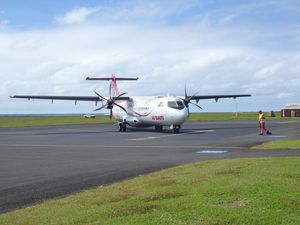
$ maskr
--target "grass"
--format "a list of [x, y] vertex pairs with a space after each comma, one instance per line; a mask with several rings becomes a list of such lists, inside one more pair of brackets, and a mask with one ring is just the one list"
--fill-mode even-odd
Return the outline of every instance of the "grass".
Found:
[[23, 117], [3, 116], [5, 117], [0, 117], [0, 128], [26, 127], [39, 126], [43, 126], [64, 125], [89, 124], [106, 123], [114, 122], [114, 120], [110, 120], [108, 116], [98, 116], [95, 118], [88, 119], [78, 116], [37, 116]]
[[[190, 121], [238, 121], [258, 121], [258, 113], [254, 112], [250, 112], [252, 113], [238, 113], [236, 116], [236, 113], [205, 113], [191, 114], [189, 120]], [[267, 116], [267, 120], [300, 120], [300, 118], [281, 117], [279, 112], [275, 112], [276, 117], [269, 117]], [[265, 115], [268, 115], [268, 113], [265, 113]]]
[[[0, 116], [0, 128], [18, 127], [39, 126], [65, 125], [78, 124], [91, 124], [108, 123], [112, 123], [116, 121], [114, 119], [110, 120], [108, 116], [98, 116], [94, 119], [86, 119], [82, 117], [78, 116], [40, 116], [24, 117]], [[203, 113], [199, 114], [191, 114], [189, 120], [190, 121], [257, 121], [258, 117], [257, 113], [239, 113], [237, 117], [234, 113]], [[300, 118], [281, 118], [279, 114], [280, 113], [276, 113], [276, 117], [272, 118], [268, 118], [268, 120], [299, 120]]]
[[295, 149], [300, 150], [300, 140], [283, 140], [279, 141], [275, 141], [267, 142], [257, 146], [253, 147], [255, 149], [287, 149]]
[[210, 161], [185, 165], [165, 170], [112, 185], [101, 187], [57, 200], [50, 200], [38, 205], [6, 214], [0, 216], [0, 224], [20, 224], [24, 225], [35, 224], [111, 224], [115, 225], [122, 224], [181, 224], [201, 224], [205, 225], [214, 224], [300, 224], [300, 197], [299, 193], [300, 179], [300, 157], [294, 158], [247, 159], [240, 159], [216, 161]]

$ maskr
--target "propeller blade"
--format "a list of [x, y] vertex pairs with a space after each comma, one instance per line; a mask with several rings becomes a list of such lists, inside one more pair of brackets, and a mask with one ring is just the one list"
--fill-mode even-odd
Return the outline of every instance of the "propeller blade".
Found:
[[98, 111], [106, 107], [108, 105], [106, 104], [100, 107], [95, 109], [94, 111]]
[[185, 100], [187, 98], [187, 94], [186, 85], [185, 86]]
[[110, 121], [112, 118], [112, 109], [110, 109]]
[[199, 91], [196, 92], [196, 93], [188, 98], [189, 103], [191, 99], [199, 93]]
[[123, 93], [117, 96], [116, 98], [118, 98], [128, 93], [126, 92], [124, 93]]
[[109, 97], [111, 100], [111, 92], [112, 86], [112, 82], [110, 82], [109, 91]]
[[190, 102], [191, 104], [196, 106], [201, 109], [202, 109], [202, 107], [192, 102]]
[[107, 101], [109, 99], [107, 99], [99, 94], [98, 92], [94, 91], [94, 92], [98, 97]]
[[127, 113], [127, 110], [125, 108], [118, 104], [114, 102], [112, 103], [117, 106]]

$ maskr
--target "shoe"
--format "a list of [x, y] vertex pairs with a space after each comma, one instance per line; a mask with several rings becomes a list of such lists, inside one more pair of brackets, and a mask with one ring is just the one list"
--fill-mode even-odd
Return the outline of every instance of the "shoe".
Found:
[[261, 133], [258, 135], [263, 135], [263, 133]]

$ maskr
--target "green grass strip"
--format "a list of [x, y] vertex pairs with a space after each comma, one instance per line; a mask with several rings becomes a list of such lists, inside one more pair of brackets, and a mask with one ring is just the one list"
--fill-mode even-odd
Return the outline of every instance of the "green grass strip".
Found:
[[38, 205], [6, 214], [0, 216], [0, 224], [20, 224], [24, 225], [35, 224], [78, 224], [104, 224], [108, 225], [129, 224], [162, 224], [166, 225], [201, 224], [207, 225], [212, 224], [230, 225], [235, 224], [273, 224], [300, 224], [300, 197], [299, 193], [300, 181], [300, 157], [290, 158], [246, 159], [240, 159], [216, 161], [210, 161], [185, 165], [173, 168], [108, 186], [101, 187], [57, 200], [50, 200]]
[[300, 140], [281, 140], [279, 141], [275, 141], [267, 142], [257, 146], [253, 147], [255, 149], [271, 149], [269, 150], [276, 149], [284, 149], [291, 150], [293, 149], [300, 150]]
[[108, 123], [112, 123], [116, 120], [110, 120], [108, 116], [98, 116], [94, 118], [89, 119], [78, 116], [41, 116], [19, 117], [12, 117], [8, 116], [8, 117], [4, 116], [6, 117], [0, 117], [0, 127], [3, 128], [23, 127], [42, 126], [66, 125], [90, 124]]
[[[189, 118], [189, 121], [258, 121], [258, 113], [254, 112], [250, 112], [252, 113], [237, 113], [239, 114], [233, 113], [207, 113], [191, 114]], [[281, 120], [300, 120], [300, 118], [298, 117], [290, 118], [292, 117], [281, 117], [279, 112], [274, 113], [277, 116], [273, 117], [268, 117], [268, 113], [265, 113], [266, 117], [267, 117], [267, 121], [272, 120], [272, 121]]]

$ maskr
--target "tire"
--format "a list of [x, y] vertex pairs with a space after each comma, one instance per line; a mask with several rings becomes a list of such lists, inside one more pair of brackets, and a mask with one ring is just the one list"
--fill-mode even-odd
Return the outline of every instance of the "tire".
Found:
[[180, 128], [177, 126], [173, 128], [173, 133], [176, 134], [180, 133]]

